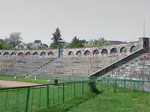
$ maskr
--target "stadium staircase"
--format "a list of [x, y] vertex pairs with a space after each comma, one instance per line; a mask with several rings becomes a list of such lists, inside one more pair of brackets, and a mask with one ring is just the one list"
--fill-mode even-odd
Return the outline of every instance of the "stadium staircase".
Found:
[[[121, 73], [122, 76], [126, 75], [124, 76], [128, 77], [132, 77], [132, 75], [135, 75], [136, 70], [139, 71], [141, 69], [143, 69], [143, 64], [145, 63], [145, 58], [149, 59], [148, 58], [147, 53], [144, 52], [144, 49], [141, 49], [133, 53], [128, 56], [122, 58], [111, 64], [110, 64], [102, 69], [97, 71], [89, 76], [92, 77], [96, 77], [103, 76], [103, 75], [107, 77], [119, 77]], [[134, 73], [132, 72], [130, 71], [134, 71]], [[142, 61], [143, 59], [144, 61]]]

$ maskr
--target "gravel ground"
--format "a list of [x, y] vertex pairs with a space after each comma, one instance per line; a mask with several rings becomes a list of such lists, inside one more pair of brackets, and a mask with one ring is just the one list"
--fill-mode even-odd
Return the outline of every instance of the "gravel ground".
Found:
[[5, 87], [14, 87], [25, 86], [38, 85], [40, 84], [32, 83], [20, 82], [12, 81], [8, 81], [0, 80], [0, 86]]

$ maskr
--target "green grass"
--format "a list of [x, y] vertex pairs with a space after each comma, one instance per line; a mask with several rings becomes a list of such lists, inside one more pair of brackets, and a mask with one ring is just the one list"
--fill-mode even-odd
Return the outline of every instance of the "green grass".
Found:
[[84, 94], [83, 94], [77, 97], [75, 97], [67, 101], [63, 104], [60, 104], [52, 107], [48, 109], [43, 109], [36, 112], [64, 112], [68, 111], [72, 108], [81, 104], [86, 101], [95, 97], [96, 97], [96, 94], [89, 92]]
[[90, 92], [74, 98], [68, 101], [63, 104], [60, 104], [52, 107], [48, 109], [44, 109], [36, 112], [150, 112], [150, 93], [143, 92], [139, 91], [128, 90], [126, 89], [122, 89], [118, 87], [116, 92], [114, 92], [114, 90], [113, 86], [109, 86], [103, 85], [105, 86], [99, 85], [96, 87], [100, 90], [100, 94], [97, 95]]
[[10, 88], [8, 89], [4, 88], [0, 88], [0, 102], [1, 100], [0, 107], [0, 112], [4, 112], [6, 109], [6, 112], [24, 112], [26, 108], [27, 102], [28, 99], [28, 111], [35, 111], [47, 108], [47, 106], [48, 104], [50, 108], [56, 105], [62, 104], [64, 100], [64, 102], [65, 102], [71, 99], [76, 96], [78, 96], [89, 91], [89, 88], [87, 83], [84, 83], [84, 87], [83, 88], [83, 83], [77, 82], [79, 83], [65, 83], [64, 86], [61, 82], [58, 86], [52, 85], [48, 86], [44, 86], [46, 85], [33, 87], [27, 88], [29, 87], [21, 88]]
[[[63, 105], [63, 85], [55, 86], [50, 86], [49, 88], [45, 87], [35, 87], [30, 89], [28, 110], [30, 111], [45, 112], [150, 112], [150, 93], [143, 92], [124, 89], [117, 87], [117, 89], [115, 93], [114, 90], [113, 86], [109, 86], [98, 84], [97, 87], [99, 91], [100, 89], [100, 94], [96, 95], [92, 93], [88, 92], [88, 85], [84, 84], [84, 89], [87, 89], [83, 92], [86, 94], [81, 95], [83, 91], [82, 90], [83, 83], [79, 83], [75, 85], [73, 83], [71, 84], [65, 84], [64, 89], [64, 99], [65, 103]], [[28, 88], [15, 88], [17, 89], [13, 89], [0, 91], [0, 97], [1, 101], [0, 106], [0, 111], [4, 111], [6, 106], [7, 111], [10, 112], [15, 111], [21, 112], [25, 110], [25, 107], [27, 98]], [[47, 108], [47, 94], [49, 94], [49, 108]], [[73, 90], [76, 89], [75, 91]]]
[[6, 77], [2, 76], [4, 77], [0, 76], [0, 80], [12, 81], [23, 82], [36, 83], [40, 84], [44, 84], [53, 83], [54, 81], [49, 82], [46, 80], [42, 80], [40, 79], [36, 80], [29, 78], [18, 78], [16, 79], [12, 77]]
[[79, 105], [74, 107], [67, 112], [150, 112], [150, 93], [136, 91], [136, 92], [131, 91], [127, 90], [116, 90], [118, 91], [114, 93], [112, 87], [110, 87], [104, 86], [106, 87], [101, 86], [100, 85], [99, 90], [104, 91], [96, 97], [85, 102]]

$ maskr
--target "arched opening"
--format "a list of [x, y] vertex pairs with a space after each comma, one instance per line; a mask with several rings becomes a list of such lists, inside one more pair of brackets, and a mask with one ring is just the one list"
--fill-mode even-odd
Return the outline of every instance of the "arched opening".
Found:
[[133, 45], [130, 49], [130, 51], [131, 53], [136, 51], [138, 49], [134, 46]]
[[48, 54], [48, 56], [53, 56], [54, 54], [54, 53], [50, 51]]
[[71, 51], [69, 51], [68, 56], [73, 56], [75, 54]]
[[46, 55], [46, 52], [40, 52], [42, 53], [39, 55], [44, 56]]
[[117, 53], [117, 49], [116, 48], [112, 48], [110, 52], [111, 53]]
[[127, 50], [125, 47], [123, 47], [120, 49], [120, 53], [124, 53], [128, 51]]
[[107, 49], [103, 49], [101, 53], [103, 55], [104, 54], [108, 54], [108, 53]]
[[12, 51], [11, 56], [15, 56], [16, 54], [17, 53], [13, 52]]
[[76, 55], [81, 55], [83, 53], [80, 51], [81, 50], [77, 51]]
[[24, 52], [19, 52], [18, 55], [19, 56], [25, 55], [22, 53]]
[[84, 53], [84, 55], [90, 55], [92, 53], [88, 50], [87, 49]]
[[0, 54], [1, 55], [2, 55], [1, 51]]
[[25, 52], [27, 53], [24, 55], [29, 56], [32, 54], [30, 52]]
[[8, 52], [3, 52], [5, 53], [2, 55], [7, 56], [10, 54]]
[[95, 55], [99, 54], [99, 51], [97, 49], [93, 51], [94, 56]]
[[33, 56], [38, 56], [38, 54], [39, 53], [35, 52], [34, 51]]

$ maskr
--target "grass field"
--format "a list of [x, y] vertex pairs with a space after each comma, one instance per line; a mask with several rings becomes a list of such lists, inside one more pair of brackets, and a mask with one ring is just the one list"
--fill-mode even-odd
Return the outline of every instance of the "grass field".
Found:
[[88, 93], [72, 99], [68, 101], [63, 104], [55, 106], [53, 108], [41, 110], [37, 112], [150, 112], [150, 93], [142, 92], [139, 91], [125, 90], [118, 88], [116, 92], [114, 92], [113, 86], [103, 86], [99, 85], [98, 88], [101, 92], [101, 93], [97, 95], [89, 92], [90, 93]]
[[[115, 93], [114, 91], [114, 86], [110, 85], [110, 86], [102, 84], [97, 84], [97, 87], [100, 92], [101, 93], [97, 95], [88, 91], [89, 89], [87, 84], [83, 85], [82, 83], [77, 83], [75, 86], [74, 83], [71, 84], [67, 83], [69, 84], [65, 84], [64, 89], [62, 83], [58, 86], [49, 86], [48, 88], [44, 86], [34, 87], [30, 88], [28, 107], [29, 112], [31, 111], [44, 112], [150, 112], [150, 93], [146, 92], [125, 89], [118, 87], [117, 88]], [[15, 111], [21, 112], [25, 110], [26, 108], [26, 104], [28, 92], [28, 88], [15, 88], [17, 89], [13, 89], [0, 91], [0, 97], [1, 101], [0, 106], [0, 112], [2, 112], [6, 110], [6, 112], [17, 112]], [[3, 79], [28, 82], [33, 82], [35, 83], [33, 79], [20, 79], [6, 78], [0, 77], [3, 81]], [[40, 81], [40, 79], [38, 83], [44, 83], [47, 81]], [[49, 109], [47, 109], [47, 105], [50, 105]], [[65, 103], [62, 103], [64, 99]], [[81, 90], [85, 89], [84, 92]], [[81, 94], [84, 93], [86, 94]], [[48, 96], [46, 95], [49, 94]]]
[[78, 106], [83, 103], [97, 96], [96, 95], [96, 94], [89, 92], [88, 92], [84, 94], [73, 98], [65, 102], [64, 104], [60, 104], [55, 106], [48, 109], [43, 109], [36, 112], [66, 112], [73, 108]]
[[35, 111], [41, 109], [42, 109], [64, 103], [66, 101], [76, 96], [78, 96], [89, 91], [88, 83], [86, 81], [85, 83], [81, 82], [73, 82], [71, 83], [60, 83], [56, 85], [54, 84], [46, 85], [42, 85], [30, 87], [25, 87], [19, 88], [21, 87], [15, 88], [0, 88], [0, 102], [1, 100], [0, 107], [0, 112], [26, 112], [26, 109], [28, 112]]
[[116, 92], [114, 94], [112, 87], [103, 86], [99, 86], [99, 90], [103, 91], [102, 92], [94, 98], [87, 101], [77, 106], [76, 106], [69, 110], [69, 112], [150, 112], [150, 93], [143, 92], [137, 91], [121, 90], [120, 89]]

